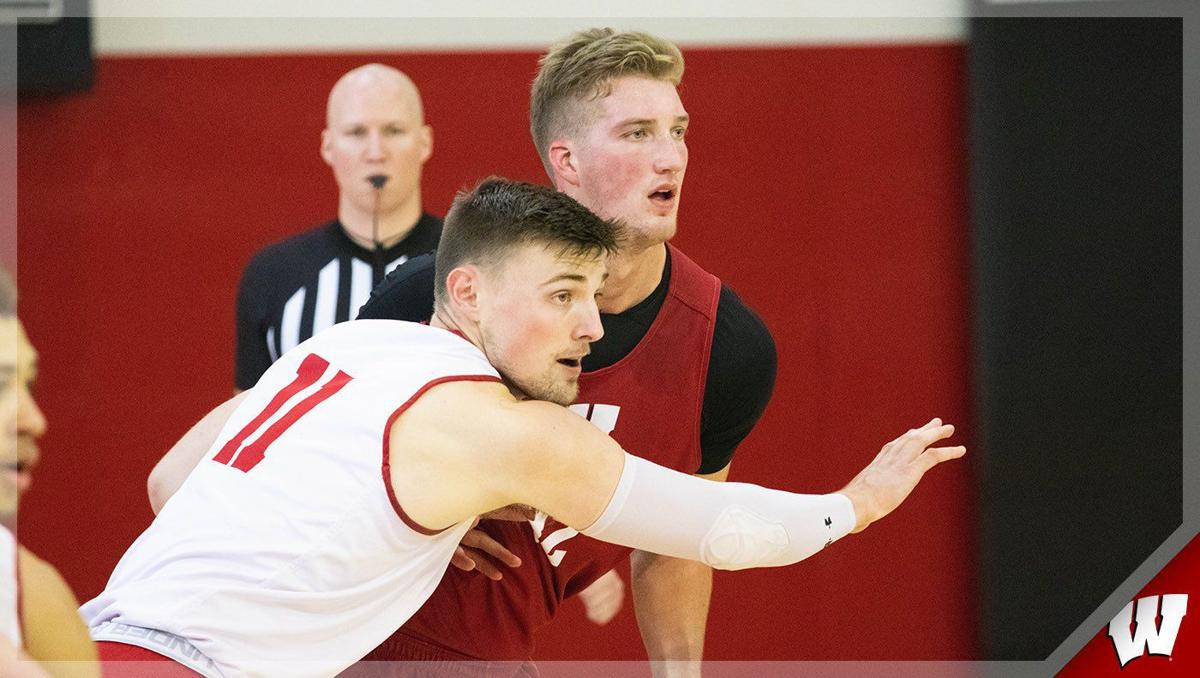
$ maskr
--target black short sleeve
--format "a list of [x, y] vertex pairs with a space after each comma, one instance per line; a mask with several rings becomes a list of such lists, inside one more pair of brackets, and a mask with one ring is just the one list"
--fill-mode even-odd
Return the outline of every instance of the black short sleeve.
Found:
[[429, 320], [432, 315], [434, 303], [434, 254], [425, 254], [413, 258], [393, 270], [372, 292], [368, 300], [359, 311], [357, 319], [388, 319], [421, 322]]
[[250, 389], [270, 366], [272, 361], [264, 336], [265, 319], [267, 301], [264, 297], [264, 290], [269, 289], [267, 282], [269, 277], [264, 270], [264, 261], [257, 256], [244, 270], [238, 289], [236, 315], [236, 341], [235, 384], [239, 390]]
[[773, 391], [777, 367], [777, 356], [774, 341], [762, 320], [726, 285], [722, 285], [718, 306], [702, 411], [701, 430], [701, 465], [697, 473], [710, 474], [721, 470], [729, 464], [737, 447], [754, 427], [765, 409]]

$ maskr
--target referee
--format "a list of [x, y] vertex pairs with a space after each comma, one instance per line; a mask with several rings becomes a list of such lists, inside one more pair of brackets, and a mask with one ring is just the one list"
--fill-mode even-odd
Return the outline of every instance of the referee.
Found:
[[332, 88], [328, 100], [326, 129], [322, 133], [321, 156], [332, 169], [339, 188], [338, 218], [312, 230], [266, 247], [255, 255], [242, 274], [237, 301], [237, 350], [235, 383], [239, 390], [249, 389], [281, 354], [327, 327], [354, 317], [374, 286], [392, 269], [414, 256], [436, 248], [442, 221], [422, 211], [420, 185], [422, 167], [432, 153], [432, 129], [424, 123], [421, 96], [412, 81], [401, 71], [378, 64], [366, 64], [345, 74]]

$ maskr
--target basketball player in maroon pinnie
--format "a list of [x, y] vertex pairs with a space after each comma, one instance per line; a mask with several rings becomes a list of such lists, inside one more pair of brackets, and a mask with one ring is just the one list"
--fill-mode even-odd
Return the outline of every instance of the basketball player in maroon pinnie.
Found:
[[[673, 236], [687, 158], [687, 114], [676, 91], [683, 71], [682, 55], [672, 43], [648, 35], [599, 29], [574, 34], [543, 57], [531, 98], [532, 137], [555, 186], [605, 218], [621, 218], [633, 235], [612, 264], [600, 305], [605, 334], [584, 360], [578, 402], [573, 408], [629, 449], [653, 451], [652, 461], [682, 471], [724, 481], [734, 450], [758, 420], [770, 396], [775, 377], [775, 349], [769, 333], [755, 314], [729, 289], [666, 242]], [[478, 529], [520, 558], [522, 566], [505, 570], [501, 581], [451, 568], [432, 598], [407, 624], [367, 659], [402, 661], [506, 660], [517, 664], [475, 666], [479, 673], [512, 674], [531, 655], [534, 630], [552, 620], [561, 604], [631, 556], [640, 630], [651, 660], [701, 660], [712, 573], [702, 564], [665, 558], [594, 541], [541, 514], [528, 522], [483, 521]], [[389, 301], [381, 289], [359, 316]], [[454, 670], [471, 673], [462, 662]]]

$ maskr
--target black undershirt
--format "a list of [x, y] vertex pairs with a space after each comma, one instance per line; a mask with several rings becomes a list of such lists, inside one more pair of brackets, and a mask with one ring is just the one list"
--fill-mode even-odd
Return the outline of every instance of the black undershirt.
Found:
[[[695, 472], [701, 474], [715, 473], [728, 465], [737, 447], [758, 421], [772, 393], [777, 367], [775, 345], [769, 332], [759, 317], [726, 285], [721, 285], [701, 415], [701, 466]], [[423, 255], [401, 265], [383, 280], [360, 311], [358, 317], [421, 321], [427, 320], [432, 315], [434, 270], [432, 255]], [[652, 325], [667, 296], [671, 262], [668, 256], [661, 282], [646, 299], [618, 314], [601, 314], [605, 335], [591, 346], [591, 353], [582, 361], [583, 370], [589, 372], [613, 365], [631, 352]]]

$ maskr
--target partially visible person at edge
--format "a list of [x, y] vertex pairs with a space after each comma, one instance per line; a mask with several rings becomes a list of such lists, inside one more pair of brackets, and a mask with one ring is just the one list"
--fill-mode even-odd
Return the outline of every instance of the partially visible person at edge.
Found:
[[[611, 261], [600, 308], [605, 332], [584, 361], [576, 410], [629, 449], [668, 467], [718, 481], [726, 480], [735, 450], [755, 425], [771, 396], [776, 372], [776, 351], [767, 328], [736, 294], [672, 245], [688, 158], [686, 135], [690, 120], [677, 92], [684, 69], [683, 57], [674, 43], [642, 33], [596, 29], [575, 33], [542, 57], [531, 95], [530, 120], [533, 141], [554, 186], [604, 217], [621, 219], [631, 230], [631, 239]], [[493, 555], [472, 551], [470, 559], [490, 572], [497, 569], [489, 557], [513, 566], [498, 583], [463, 571], [451, 570], [425, 606], [367, 660], [525, 660], [531, 656], [536, 628], [550, 622], [563, 603], [629, 556], [636, 618], [650, 660], [682, 660], [673, 669], [699, 672], [712, 585], [711, 570], [705, 565], [613, 546], [579, 535], [552, 517], [540, 515], [528, 522], [485, 521], [463, 542], [483, 547]], [[432, 305], [432, 261], [419, 259], [395, 272], [373, 295], [360, 318], [420, 318]]]
[[372, 63], [350, 70], [337, 81], [328, 96], [326, 126], [321, 134], [320, 155], [333, 171], [339, 194], [336, 219], [314, 229], [269, 246], [257, 253], [243, 271], [237, 298], [236, 388], [249, 389], [275, 360], [296, 345], [333, 324], [353, 318], [373, 288], [391, 269], [412, 257], [435, 249], [442, 221], [422, 211], [421, 172], [433, 149], [432, 128], [425, 123], [421, 96], [409, 77], [393, 67]]
[[0, 476], [0, 677], [19, 678], [40, 676], [71, 677], [99, 676], [95, 650], [77, 610], [78, 604], [73, 593], [54, 567], [34, 555], [17, 541], [17, 511], [20, 497], [32, 484], [32, 472], [40, 457], [38, 442], [47, 429], [46, 419], [33, 398], [31, 389], [36, 378], [38, 357], [18, 319], [15, 288], [6, 272], [0, 270], [0, 422], [4, 437], [0, 445], [0, 460], [4, 464]]

